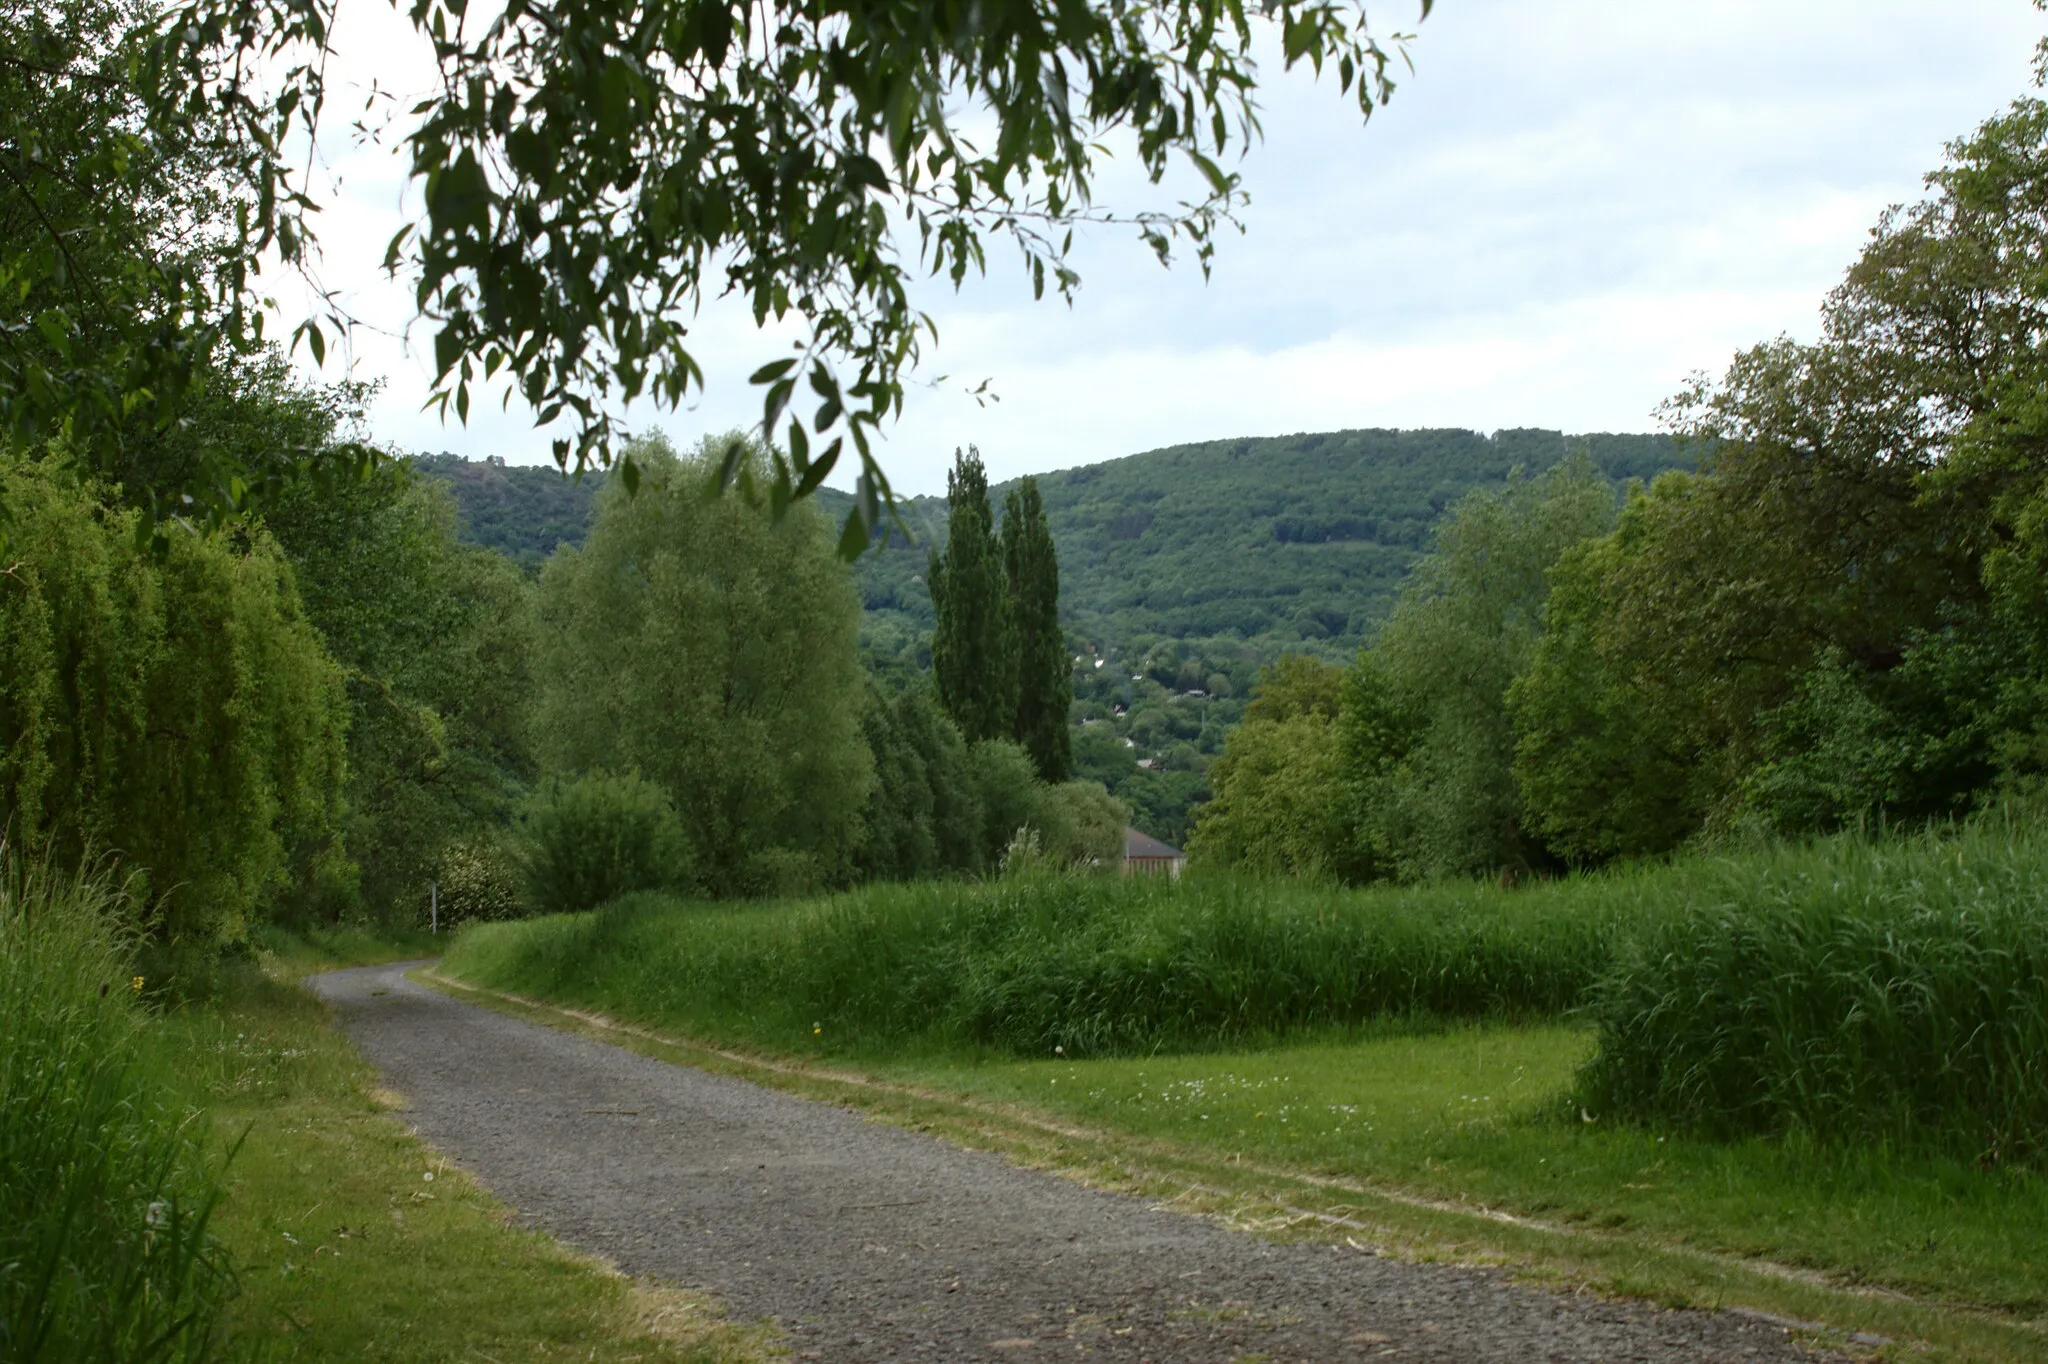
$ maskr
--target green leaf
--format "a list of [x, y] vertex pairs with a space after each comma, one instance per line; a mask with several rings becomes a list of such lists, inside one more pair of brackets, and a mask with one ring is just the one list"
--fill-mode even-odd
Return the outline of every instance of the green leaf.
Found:
[[867, 548], [872, 538], [872, 528], [863, 517], [861, 509], [857, 504], [847, 513], [838, 544], [838, 552], [841, 559], [849, 563], [856, 561]]
[[714, 492], [722, 493], [731, 487], [736, 473], [746, 453], [746, 445], [742, 440], [735, 439], [729, 441], [721, 459], [714, 482]]
[[842, 438], [835, 438], [824, 449], [810, 466], [795, 489], [795, 497], [807, 497], [818, 488], [834, 466], [843, 446]]
[[435, 337], [435, 354], [437, 370], [437, 380], [446, 377], [461, 359], [464, 352], [463, 338], [453, 322], [439, 329]]
[[855, 154], [846, 159], [847, 180], [854, 186], [872, 189], [886, 193], [890, 188], [890, 182], [881, 164], [865, 154]]
[[1187, 153], [1189, 158], [1203, 175], [1208, 182], [1213, 193], [1219, 196], [1227, 195], [1233, 186], [1234, 178], [1228, 175], [1209, 157], [1194, 148], [1189, 148]]

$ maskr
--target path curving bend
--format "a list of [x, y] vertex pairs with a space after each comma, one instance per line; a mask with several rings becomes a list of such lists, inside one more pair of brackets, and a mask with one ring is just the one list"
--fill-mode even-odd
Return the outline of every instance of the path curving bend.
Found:
[[773, 1318], [798, 1357], [831, 1361], [1102, 1360], [1197, 1364], [1238, 1360], [1643, 1361], [1647, 1364], [1810, 1359], [1777, 1327], [1750, 1318], [1546, 1293], [1489, 1270], [1403, 1263], [1330, 1246], [1271, 1243], [1129, 1197], [1105, 1193], [814, 1102], [662, 1061], [463, 1003], [404, 978], [408, 964], [333, 972], [310, 982], [388, 1085], [405, 1096], [412, 1126], [536, 1225], [631, 1272], [713, 1291], [738, 1319]]

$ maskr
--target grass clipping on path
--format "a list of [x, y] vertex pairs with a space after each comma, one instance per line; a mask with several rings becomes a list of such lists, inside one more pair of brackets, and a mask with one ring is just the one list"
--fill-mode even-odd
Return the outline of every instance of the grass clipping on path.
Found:
[[764, 1330], [727, 1323], [702, 1296], [634, 1281], [513, 1222], [510, 1209], [408, 1132], [391, 1109], [397, 1097], [375, 1090], [372, 1075], [303, 990], [271, 980], [249, 981], [227, 1002], [184, 1010], [165, 1021], [165, 1049], [189, 1100], [210, 1114], [218, 1133], [247, 1134], [228, 1172], [213, 1228], [240, 1270], [241, 1292], [231, 1308], [230, 1331], [237, 1344], [297, 1359], [672, 1361], [731, 1364], [765, 1358], [770, 1342]]

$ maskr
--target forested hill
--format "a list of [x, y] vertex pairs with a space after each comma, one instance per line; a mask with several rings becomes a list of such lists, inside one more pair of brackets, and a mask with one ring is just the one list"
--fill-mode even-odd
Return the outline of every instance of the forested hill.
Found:
[[412, 463], [422, 472], [450, 483], [460, 517], [459, 535], [470, 543], [497, 549], [530, 568], [545, 560], [559, 543], [580, 544], [585, 537], [596, 492], [603, 482], [601, 473], [578, 479], [567, 478], [552, 466], [511, 466], [498, 459], [470, 460], [448, 453], [417, 456]]
[[[1383, 613], [1444, 508], [1474, 486], [1501, 482], [1516, 466], [1539, 473], [1582, 445], [1611, 479], [1648, 478], [1683, 460], [1669, 437], [1514, 430], [1487, 436], [1463, 430], [1359, 430], [1176, 446], [1039, 476], [1060, 558], [1064, 623], [1077, 643], [1130, 646], [1146, 639], [1236, 638], [1254, 644], [1261, 655], [1306, 644], [1321, 651], [1349, 654]], [[922, 581], [926, 548], [893, 545], [862, 560], [861, 580], [871, 612], [901, 613], [905, 625], [929, 628], [930, 606]], [[944, 498], [923, 496], [905, 504], [905, 520], [920, 537], [944, 530]], [[829, 493], [830, 509], [841, 512], [846, 497]]]
[[[1361, 430], [1176, 446], [1039, 476], [1061, 561], [1063, 617], [1076, 643], [1127, 648], [1158, 639], [1238, 639], [1261, 656], [1303, 645], [1334, 654], [1350, 653], [1379, 618], [1443, 509], [1472, 486], [1501, 482], [1515, 466], [1537, 473], [1582, 444], [1610, 479], [1646, 478], [1682, 460], [1668, 437], [1513, 430], [1486, 436], [1463, 430]], [[442, 455], [422, 458], [422, 470], [452, 482], [467, 538], [528, 561], [544, 557], [558, 541], [580, 542], [597, 480], [567, 481], [550, 468], [509, 466]], [[909, 646], [930, 628], [930, 603], [922, 579], [929, 540], [944, 534], [944, 498], [907, 499], [902, 516], [920, 542], [909, 547], [897, 540], [862, 559], [858, 569], [876, 641]], [[827, 490], [819, 495], [830, 512], [843, 514], [847, 496]]]

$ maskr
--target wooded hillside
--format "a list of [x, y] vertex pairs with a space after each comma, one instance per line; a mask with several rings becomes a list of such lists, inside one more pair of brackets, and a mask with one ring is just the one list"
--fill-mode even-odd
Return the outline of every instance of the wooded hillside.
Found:
[[[1217, 441], [1171, 447], [1039, 476], [1047, 514], [1059, 550], [1064, 624], [1076, 644], [1129, 649], [1164, 639], [1234, 638], [1252, 644], [1261, 658], [1306, 645], [1334, 656], [1348, 656], [1381, 617], [1443, 509], [1472, 487], [1499, 482], [1516, 465], [1538, 473], [1583, 443], [1608, 478], [1646, 478], [1685, 461], [1669, 437], [1512, 430], [1493, 434], [1448, 430], [1367, 430]], [[461, 510], [465, 537], [523, 559], [545, 557], [557, 541], [580, 543], [598, 478], [569, 481], [550, 468], [511, 466], [442, 455], [422, 458], [421, 470], [450, 481]], [[945, 499], [928, 495], [904, 500], [901, 514], [919, 543], [907, 546], [896, 537], [857, 566], [871, 637], [914, 646], [932, 627], [931, 601], [923, 583], [928, 541], [943, 541]], [[843, 514], [847, 495], [826, 488], [817, 495], [829, 513]]]
[[[1472, 490], [1499, 486], [1514, 468], [1540, 474], [1575, 449], [1586, 449], [1598, 473], [1618, 483], [1652, 476], [1687, 461], [1671, 438], [1653, 435], [1567, 435], [1527, 429], [1484, 435], [1464, 430], [1370, 430], [1217, 441], [1162, 449], [1038, 477], [1058, 555], [1062, 622], [1074, 659], [1075, 770], [1130, 803], [1137, 826], [1177, 844], [1187, 836], [1192, 810], [1209, 795], [1207, 766], [1239, 719], [1262, 666], [1291, 651], [1347, 662], [1381, 621], [1444, 511]], [[421, 470], [449, 482], [462, 511], [462, 535], [536, 566], [558, 542], [581, 543], [599, 477], [570, 481], [549, 467], [513, 466], [441, 455], [419, 460]], [[893, 534], [855, 566], [863, 603], [862, 652], [871, 670], [903, 679], [928, 671], [934, 615], [925, 580], [930, 549], [945, 545], [946, 499], [906, 498], [899, 511], [912, 540]], [[817, 495], [826, 513], [843, 519], [848, 495], [826, 488]], [[990, 491], [999, 505], [1009, 484]]]

